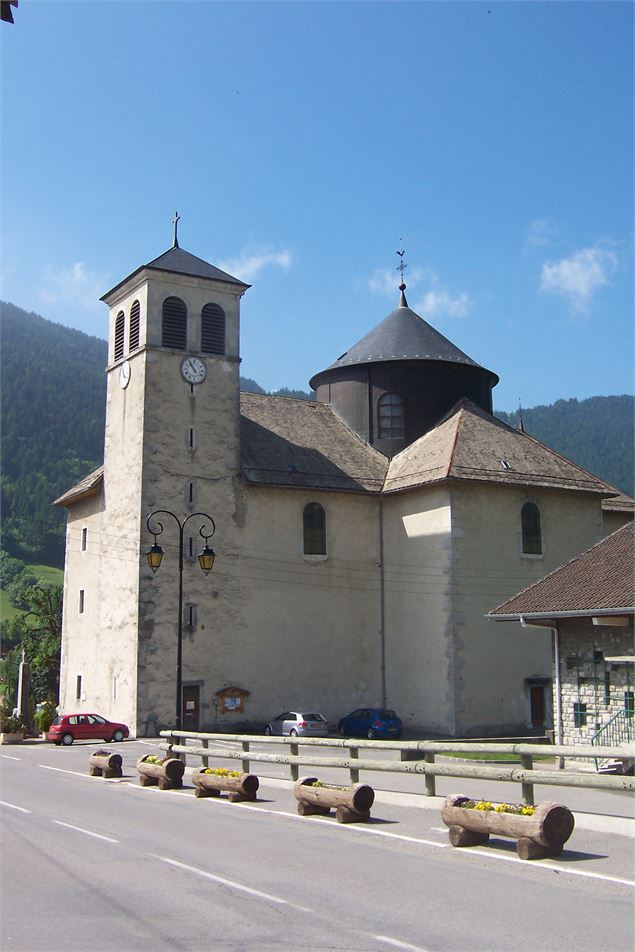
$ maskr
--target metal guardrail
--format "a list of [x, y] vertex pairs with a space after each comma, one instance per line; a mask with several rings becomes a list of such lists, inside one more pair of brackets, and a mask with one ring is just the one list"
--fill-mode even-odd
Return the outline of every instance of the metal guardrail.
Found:
[[[351, 783], [359, 783], [359, 771], [365, 770], [424, 775], [425, 796], [436, 796], [435, 781], [436, 776], [465, 777], [475, 779], [521, 783], [523, 803], [534, 804], [534, 785], [544, 784], [616, 791], [635, 791], [635, 777], [613, 776], [534, 769], [534, 755], [545, 756], [546, 751], [555, 757], [587, 758], [624, 756], [635, 757], [635, 746], [617, 748], [592, 746], [488, 743], [429, 741], [376, 741], [359, 739], [279, 737], [235, 734], [205, 733], [164, 730], [159, 735], [168, 739], [168, 743], [159, 746], [171, 754], [200, 756], [204, 767], [209, 766], [209, 758], [240, 760], [243, 772], [249, 773], [251, 761], [289, 765], [291, 781], [299, 779], [299, 766], [348, 769]], [[436, 755], [444, 753], [475, 753], [517, 754], [520, 759], [520, 766], [436, 763]], [[349, 758], [329, 758], [300, 754], [300, 747], [338, 748], [349, 751]], [[401, 761], [359, 759], [359, 751], [366, 749], [378, 751], [397, 750], [401, 752]], [[273, 754], [251, 750], [251, 744], [289, 746], [289, 754]], [[237, 750], [210, 746], [210, 742], [237, 742], [242, 748]], [[421, 758], [404, 760], [405, 756], [412, 756], [413, 752], [421, 754]], [[187, 740], [200, 741], [200, 745], [188, 745]]]

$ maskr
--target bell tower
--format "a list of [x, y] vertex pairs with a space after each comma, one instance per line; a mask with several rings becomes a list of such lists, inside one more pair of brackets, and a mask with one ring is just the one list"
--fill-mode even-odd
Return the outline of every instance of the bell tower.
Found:
[[[240, 446], [239, 369], [240, 300], [248, 285], [179, 247], [175, 215], [173, 247], [124, 278], [101, 298], [109, 307], [107, 395], [102, 504], [100, 623], [112, 641], [108, 653], [111, 664], [136, 672], [130, 687], [130, 717], [139, 736], [152, 731], [157, 724], [173, 722], [173, 674], [178, 616], [175, 563], [178, 540], [167, 523], [162, 541], [166, 549], [166, 562], [158, 576], [151, 576], [144, 554], [151, 541], [145, 521], [155, 508], [169, 509], [181, 518], [197, 511], [208, 512], [216, 522], [215, 548], [233, 550], [239, 495]], [[210, 599], [195, 558], [201, 541], [193, 518], [191, 536], [184, 539], [185, 575], [189, 632], [195, 638], [206, 623], [201, 606]]]

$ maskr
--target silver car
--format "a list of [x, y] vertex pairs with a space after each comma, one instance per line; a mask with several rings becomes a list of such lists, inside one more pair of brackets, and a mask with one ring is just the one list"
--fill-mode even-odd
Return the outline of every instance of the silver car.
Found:
[[319, 713], [310, 713], [286, 711], [274, 718], [266, 725], [264, 733], [268, 736], [274, 735], [279, 736], [300, 736], [327, 737], [328, 724], [325, 718]]

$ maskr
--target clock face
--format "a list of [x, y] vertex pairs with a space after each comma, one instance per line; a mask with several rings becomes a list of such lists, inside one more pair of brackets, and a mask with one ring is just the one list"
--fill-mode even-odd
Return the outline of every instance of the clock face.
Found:
[[200, 358], [193, 356], [184, 359], [181, 364], [181, 372], [184, 379], [191, 384], [200, 384], [205, 380], [207, 371], [205, 363]]
[[130, 381], [131, 373], [131, 367], [129, 361], [124, 361], [120, 368], [119, 377], [120, 386], [124, 389], [127, 387]]

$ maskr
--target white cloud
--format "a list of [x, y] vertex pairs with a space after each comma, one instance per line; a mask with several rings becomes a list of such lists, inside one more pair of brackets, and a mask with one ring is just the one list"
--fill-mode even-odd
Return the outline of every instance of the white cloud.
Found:
[[[367, 284], [371, 291], [380, 293], [387, 296], [394, 296], [398, 289], [401, 279], [397, 273], [399, 269], [395, 268], [394, 270], [386, 269], [376, 269], [372, 276], [367, 279]], [[415, 268], [404, 273], [404, 280], [409, 288], [416, 287], [421, 281], [424, 275], [423, 269]], [[431, 280], [434, 279], [434, 275], [430, 275]]]
[[430, 318], [446, 315], [453, 317], [465, 317], [469, 312], [471, 305], [471, 300], [465, 292], [453, 295], [446, 291], [432, 288], [425, 293], [412, 308], [423, 317]]
[[533, 220], [530, 224], [525, 243], [526, 250], [532, 247], [547, 247], [554, 244], [556, 229], [555, 225], [548, 219], [541, 218]]
[[567, 298], [576, 310], [585, 311], [588, 307], [592, 297], [597, 290], [609, 283], [609, 279], [618, 267], [618, 255], [608, 247], [595, 246], [577, 251], [567, 258], [563, 258], [557, 261], [546, 261], [542, 268], [540, 290], [548, 292], [557, 293]]
[[99, 299], [105, 286], [104, 279], [97, 274], [88, 270], [83, 262], [76, 262], [68, 268], [58, 270], [48, 267], [44, 273], [44, 285], [39, 292], [39, 298], [44, 304], [53, 305], [60, 303], [83, 308], [96, 308], [99, 304]]
[[288, 250], [274, 251], [268, 247], [252, 251], [246, 249], [233, 259], [227, 259], [219, 263], [218, 267], [243, 281], [250, 282], [264, 269], [268, 267], [279, 267], [286, 271], [290, 268], [293, 258], [292, 253]]

